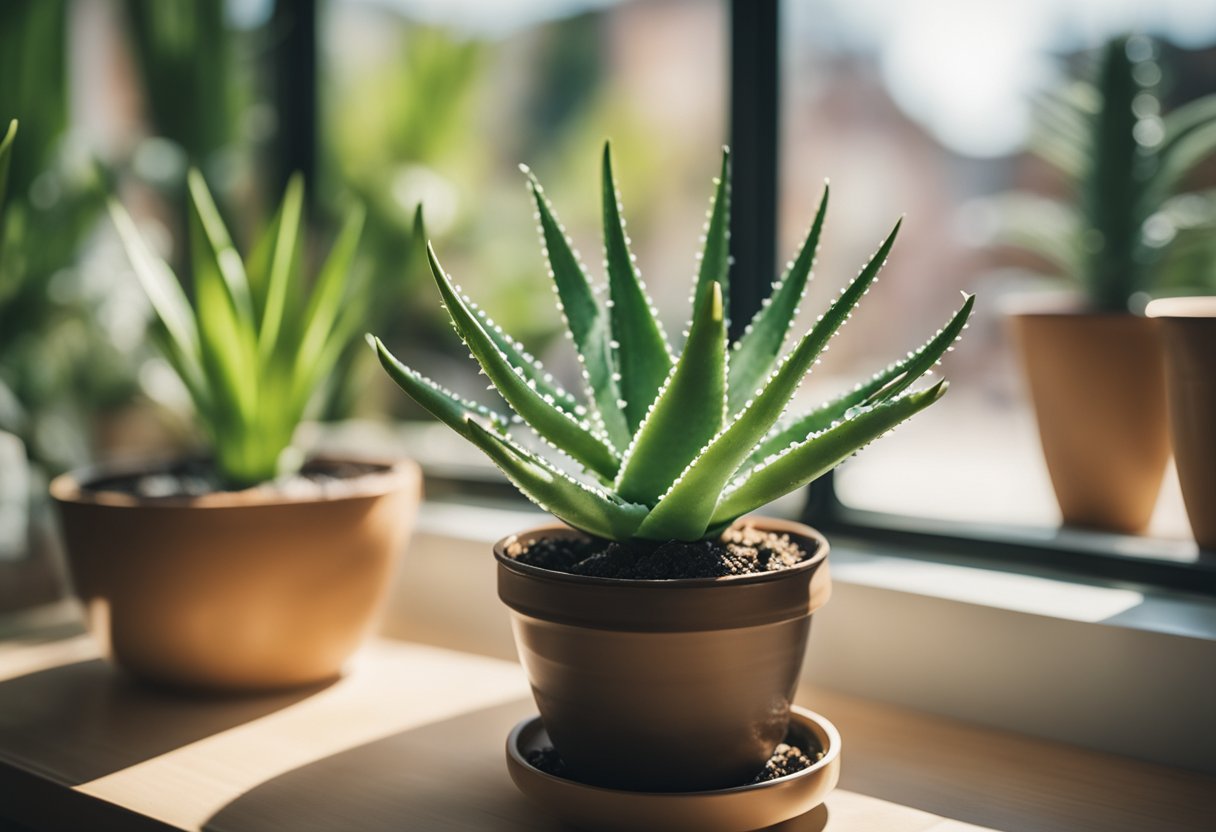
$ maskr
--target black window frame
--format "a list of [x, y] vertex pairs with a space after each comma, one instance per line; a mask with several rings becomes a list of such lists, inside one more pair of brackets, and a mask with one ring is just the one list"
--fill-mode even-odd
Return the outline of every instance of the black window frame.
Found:
[[[809, 485], [801, 519], [829, 534], [882, 545], [893, 552], [928, 553], [940, 559], [999, 563], [1118, 583], [1149, 586], [1216, 596], [1216, 553], [1200, 551], [1195, 560], [1180, 558], [1168, 541], [1066, 528], [1013, 527], [955, 522], [861, 510], [845, 505], [836, 493], [834, 476], [831, 472]], [[732, 179], [731, 251], [736, 261], [750, 264], [746, 273], [735, 272], [731, 281], [732, 335], [754, 314], [769, 286], [764, 276], [776, 274], [780, 151], [780, 0], [730, 0], [730, 137], [734, 175]]]

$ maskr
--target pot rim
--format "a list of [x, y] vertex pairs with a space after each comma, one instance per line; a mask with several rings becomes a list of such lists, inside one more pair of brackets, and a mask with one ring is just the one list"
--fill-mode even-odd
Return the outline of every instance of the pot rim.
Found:
[[560, 523], [541, 525], [500, 538], [493, 546], [494, 557], [504, 568], [526, 577], [549, 582], [593, 586], [641, 589], [663, 589], [709, 587], [721, 587], [727, 585], [753, 585], [788, 579], [804, 571], [813, 571], [819, 568], [828, 556], [830, 545], [826, 537], [816, 529], [805, 524], [761, 515], [744, 515], [731, 525], [747, 522], [764, 529], [809, 539], [815, 542], [816, 548], [812, 555], [790, 568], [751, 574], [714, 577], [662, 579], [617, 578], [579, 575], [520, 563], [506, 553], [506, 547], [520, 538], [530, 536], [539, 537], [554, 533], [569, 537], [576, 536], [589, 537], [584, 532]]
[[1151, 318], [1168, 320], [1175, 319], [1201, 320], [1216, 318], [1216, 296], [1188, 296], [1163, 298], [1151, 301], [1146, 308], [1146, 315]]
[[373, 466], [377, 469], [344, 480], [348, 487], [341, 492], [306, 495], [288, 495], [279, 491], [255, 486], [237, 491], [220, 491], [198, 496], [144, 497], [118, 491], [92, 490], [90, 484], [99, 480], [154, 472], [171, 467], [188, 457], [100, 463], [81, 467], [56, 476], [49, 485], [50, 496], [56, 503], [128, 509], [230, 509], [332, 503], [380, 497], [403, 488], [419, 486], [422, 478], [421, 469], [415, 461], [404, 457], [390, 460], [352, 455], [320, 454], [308, 458], [313, 462], [351, 463]]

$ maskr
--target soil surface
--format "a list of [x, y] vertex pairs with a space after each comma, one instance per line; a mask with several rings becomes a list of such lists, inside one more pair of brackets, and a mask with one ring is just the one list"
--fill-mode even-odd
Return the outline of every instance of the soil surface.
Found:
[[169, 466], [163, 466], [147, 472], [100, 478], [84, 485], [84, 490], [95, 492], [115, 492], [147, 499], [166, 498], [193, 498], [234, 491], [259, 492], [276, 497], [308, 498], [341, 496], [350, 489], [350, 481], [361, 476], [383, 470], [382, 466], [366, 463], [330, 461], [310, 461], [297, 473], [243, 489], [225, 488], [212, 463], [204, 460], [185, 460]]
[[661, 542], [638, 540], [619, 543], [590, 537], [546, 537], [526, 543], [517, 542], [508, 547], [507, 554], [521, 563], [547, 569], [579, 575], [625, 579], [661, 579], [706, 578], [755, 574], [792, 568], [814, 552], [806, 552], [787, 535], [764, 531], [748, 525], [728, 529], [719, 539], [690, 542], [680, 541]]
[[[792, 728], [785, 741], [778, 745], [762, 770], [753, 777], [738, 785], [749, 785], [771, 781], [806, 769], [823, 757], [823, 752], [810, 737], [802, 736]], [[528, 763], [542, 772], [565, 779], [572, 779], [567, 766], [555, 749], [551, 747], [530, 751], [526, 758]]]

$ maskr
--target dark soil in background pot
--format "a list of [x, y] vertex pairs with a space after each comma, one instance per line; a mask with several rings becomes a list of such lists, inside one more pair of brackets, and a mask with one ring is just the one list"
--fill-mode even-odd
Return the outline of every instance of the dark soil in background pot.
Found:
[[[803, 735], [792, 727], [784, 742], [778, 745], [762, 770], [749, 780], [737, 784], [741, 786], [763, 783], [804, 770], [822, 758], [824, 753], [812, 737]], [[565, 779], [573, 779], [565, 763], [553, 747], [530, 751], [526, 761], [535, 768], [547, 774]]]
[[791, 568], [814, 553], [805, 551], [787, 535], [745, 526], [729, 529], [717, 540], [656, 542], [639, 540], [620, 543], [587, 537], [559, 536], [540, 538], [526, 543], [516, 542], [507, 547], [507, 554], [523, 564], [579, 575], [610, 578], [648, 580], [657, 579], [706, 578], [755, 574]]
[[[211, 461], [194, 459], [156, 467], [149, 470], [95, 479], [83, 485], [84, 490], [95, 492], [116, 492], [146, 499], [169, 498], [192, 498], [233, 491], [224, 487]], [[299, 472], [240, 491], [263, 492], [269, 496], [305, 498], [342, 496], [349, 489], [351, 481], [365, 475], [384, 471], [384, 466], [368, 463], [328, 460], [316, 460], [307, 462]]]

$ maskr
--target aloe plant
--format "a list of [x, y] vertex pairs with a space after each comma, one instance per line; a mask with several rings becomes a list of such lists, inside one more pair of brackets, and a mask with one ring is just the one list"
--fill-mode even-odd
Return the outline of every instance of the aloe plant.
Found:
[[348, 277], [362, 227], [363, 209], [351, 210], [309, 293], [301, 275], [304, 184], [299, 174], [291, 179], [276, 214], [245, 260], [237, 253], [201, 173], [192, 170], [188, 176], [193, 303], [167, 265], [147, 248], [127, 212], [116, 202], [110, 203], [113, 218], [138, 277], [154, 309], [161, 349], [189, 392], [199, 420], [213, 445], [217, 470], [227, 487], [245, 487], [297, 469], [301, 458], [292, 447], [293, 434], [314, 395], [357, 330], [362, 312], [357, 290]]
[[[674, 352], [635, 266], [607, 144], [602, 159], [603, 229], [608, 298], [596, 289], [536, 178], [524, 167], [537, 212], [542, 245], [571, 340], [581, 360], [585, 399], [561, 388], [544, 368], [453, 283], [428, 245], [429, 264], [454, 328], [508, 407], [500, 410], [467, 401], [400, 362], [376, 338], [370, 338], [386, 371], [416, 401], [486, 453], [529, 499], [575, 528], [609, 539], [695, 540], [720, 533], [730, 522], [821, 476], [871, 441], [938, 400], [947, 389], [944, 380], [920, 390], [911, 389], [958, 339], [973, 306], [971, 297], [927, 343], [848, 392], [806, 412], [786, 412], [792, 395], [875, 280], [894, 243], [900, 223], [807, 333], [782, 357], [781, 351], [811, 275], [828, 204], [827, 187], [802, 248], [736, 343], [728, 343], [730, 156], [724, 150], [693, 285], [692, 310], [682, 350]], [[514, 435], [522, 423], [563, 458], [547, 458]]]
[[1160, 74], [1151, 40], [1141, 36], [1112, 38], [1103, 49], [1092, 80], [1078, 80], [1038, 97], [1030, 150], [1062, 173], [1072, 193], [1067, 201], [1023, 193], [1006, 194], [996, 203], [1004, 215], [996, 240], [1033, 251], [1064, 276], [1078, 280], [1094, 310], [1126, 312], [1134, 296], [1177, 289], [1212, 290], [1216, 285], [1207, 275], [1207, 286], [1171, 286], [1171, 272], [1197, 250], [1211, 250], [1212, 233], [1216, 230], [1216, 193], [1191, 193], [1187, 182], [1193, 169], [1216, 154], [1216, 94], [1193, 100], [1163, 115], [1158, 90]]

